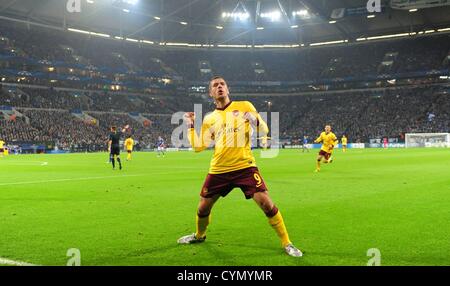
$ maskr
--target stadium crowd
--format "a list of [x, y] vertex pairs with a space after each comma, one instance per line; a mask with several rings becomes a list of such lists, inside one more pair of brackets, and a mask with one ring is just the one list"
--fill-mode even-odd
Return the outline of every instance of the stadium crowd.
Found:
[[[440, 85], [426, 76], [405, 79], [397, 88], [381, 88], [380, 79], [371, 83], [360, 81], [361, 89], [352, 90], [347, 82], [335, 79], [358, 78], [359, 76], [448, 70], [450, 60], [450, 36], [446, 35], [353, 45], [278, 51], [249, 50], [245, 51], [156, 49], [127, 43], [32, 27], [28, 30], [20, 26], [0, 25], [0, 73], [16, 69], [26, 74], [17, 80], [18, 86], [0, 86], [0, 106], [13, 107], [20, 114], [13, 119], [4, 113], [0, 124], [0, 138], [10, 142], [52, 142], [61, 149], [90, 150], [105, 150], [110, 125], [131, 125], [131, 133], [141, 148], [151, 148], [159, 135], [169, 140], [173, 126], [169, 120], [174, 112], [193, 110], [193, 104], [202, 104], [204, 113], [215, 108], [205, 92], [189, 92], [190, 83], [207, 81], [212, 75], [221, 74], [228, 82], [291, 81], [313, 82], [317, 80], [334, 79], [333, 83], [316, 87], [310, 83], [307, 88], [320, 91], [292, 97], [289, 92], [302, 91], [299, 86], [271, 85], [270, 90], [284, 96], [265, 96], [266, 89], [258, 85], [243, 87], [237, 84], [230, 86], [232, 98], [250, 100], [260, 111], [280, 113], [280, 137], [295, 143], [303, 136], [316, 137], [325, 124], [331, 124], [338, 135], [346, 134], [351, 142], [366, 142], [370, 139], [385, 137], [402, 139], [406, 132], [449, 132], [449, 87], [442, 80]], [[117, 82], [139, 81], [147, 87], [141, 92], [112, 92], [108, 85], [79, 81], [59, 81], [55, 84], [49, 84], [50, 74], [67, 75], [67, 74]], [[175, 88], [166, 91], [153, 84], [163, 82], [164, 77], [173, 78], [165, 81], [164, 86], [178, 76], [185, 81], [175, 81]], [[94, 118], [96, 123], [87, 122], [72, 114], [83, 111]], [[25, 76], [31, 72], [38, 72], [44, 76]], [[50, 71], [51, 66], [57, 63], [57, 67]], [[140, 73], [154, 75], [136, 76]], [[260, 95], [243, 96], [247, 93]], [[25, 84], [38, 84], [33, 87]]]
[[[404, 133], [413, 132], [448, 132], [450, 121], [449, 111], [450, 103], [448, 87], [430, 85], [404, 88], [383, 89], [340, 93], [328, 93], [298, 96], [231, 96], [235, 100], [250, 100], [260, 112], [279, 112], [279, 124], [280, 138], [296, 142], [305, 135], [311, 138], [317, 136], [324, 124], [331, 124], [335, 132], [340, 136], [344, 134], [353, 142], [368, 142], [369, 139], [386, 137], [403, 139]], [[115, 100], [115, 95], [110, 95], [114, 100], [92, 102], [87, 113], [94, 118], [98, 124], [82, 121], [69, 111], [74, 107], [69, 100], [54, 100], [61, 103], [58, 110], [44, 109], [41, 103], [31, 109], [18, 105], [16, 110], [29, 119], [30, 124], [26, 124], [22, 118], [1, 121], [1, 136], [10, 141], [25, 141], [56, 142], [59, 147], [65, 149], [75, 146], [91, 146], [95, 149], [104, 148], [110, 125], [121, 126], [129, 124], [131, 128], [131, 133], [142, 148], [150, 148], [158, 136], [170, 138], [172, 130], [177, 126], [170, 123], [171, 115], [175, 112], [193, 110], [195, 104], [202, 104], [204, 114], [215, 108], [211, 100], [200, 97], [187, 97], [182, 101], [171, 100], [151, 98], [143, 100], [146, 104], [153, 103], [158, 110], [154, 113], [137, 113], [148, 120], [147, 125], [131, 117], [129, 112], [135, 98], [126, 97]], [[68, 94], [55, 91], [53, 95], [49, 94], [49, 98]], [[123, 110], [115, 104], [122, 101]], [[27, 105], [32, 105], [34, 101], [26, 101]], [[33, 97], [28, 92], [24, 98]], [[171, 104], [160, 104], [167, 101]]]
[[[230, 81], [311, 81], [322, 79], [357, 77], [370, 75], [374, 76], [386, 73], [397, 73], [439, 70], [449, 67], [450, 35], [439, 35], [427, 37], [414, 37], [384, 42], [364, 43], [350, 45], [278, 51], [252, 50], [226, 51], [213, 49], [207, 50], [166, 50], [156, 49], [150, 45], [139, 45], [71, 33], [45, 30], [41, 28], [30, 27], [30, 31], [20, 26], [12, 26], [5, 21], [0, 27], [0, 53], [15, 56], [9, 60], [0, 61], [0, 66], [18, 69], [22, 71], [42, 71], [56, 63], [64, 67], [72, 66], [72, 70], [56, 67], [55, 73], [70, 75], [85, 76], [98, 79], [124, 82], [132, 80], [158, 82], [152, 75], [145, 78], [136, 76], [137, 73], [144, 72], [162, 77], [181, 77], [188, 81], [203, 81], [209, 78], [211, 74], [221, 74]], [[200, 71], [201, 62], [207, 62], [212, 72], [205, 74]], [[24, 63], [23, 58], [34, 59], [40, 63]], [[79, 65], [85, 65], [85, 70], [81, 69]], [[81, 84], [71, 82], [72, 86]], [[60, 86], [65, 82], [59, 82]]]

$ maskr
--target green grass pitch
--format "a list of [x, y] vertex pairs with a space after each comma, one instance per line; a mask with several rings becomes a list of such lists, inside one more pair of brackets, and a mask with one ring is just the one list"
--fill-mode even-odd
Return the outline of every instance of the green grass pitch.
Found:
[[450, 265], [450, 149], [380, 149], [350, 150], [346, 153], [336, 149], [334, 163], [322, 166], [322, 173], [314, 173], [316, 150], [304, 154], [299, 150], [282, 150], [277, 158], [269, 159], [259, 158], [259, 150], [255, 152], [259, 168], [269, 188], [270, 194], [282, 213], [292, 241], [306, 253], [303, 258], [288, 257], [283, 251], [276, 235], [269, 225], [265, 216], [252, 200], [245, 200], [241, 191], [236, 189], [225, 198], [221, 198], [214, 207], [206, 243], [195, 245], [176, 245], [177, 238], [195, 231], [195, 215], [201, 186], [208, 169], [211, 152], [196, 153], [186, 152], [170, 153], [164, 158], [157, 158], [155, 153], [135, 153], [132, 162], [124, 162], [124, 170], [114, 170], [106, 163], [108, 154], [25, 155], [0, 158], [0, 258], [42, 265], [67, 265], [67, 249], [76, 248], [81, 251], [81, 265], [359, 265], [364, 266], [368, 263], [367, 249], [376, 248], [381, 251], [381, 265]]

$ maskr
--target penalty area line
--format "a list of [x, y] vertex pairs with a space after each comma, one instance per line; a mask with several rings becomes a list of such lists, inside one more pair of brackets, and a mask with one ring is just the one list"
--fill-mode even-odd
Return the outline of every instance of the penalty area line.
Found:
[[12, 260], [0, 257], [0, 265], [4, 265], [19, 266], [40, 266], [38, 265], [25, 262]]

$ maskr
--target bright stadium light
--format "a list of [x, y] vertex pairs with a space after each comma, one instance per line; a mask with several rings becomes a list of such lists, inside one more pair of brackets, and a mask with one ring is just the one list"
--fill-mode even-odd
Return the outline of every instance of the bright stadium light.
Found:
[[157, 16], [154, 16], [154, 19], [159, 21], [161, 18]]
[[291, 14], [295, 17], [296, 16], [305, 17], [309, 16], [309, 14], [308, 10], [304, 9], [300, 10], [291, 12], [293, 13]]
[[261, 13], [260, 16], [261, 18], [270, 19], [271, 22], [275, 22], [280, 20], [281, 16], [281, 12], [279, 11], [274, 11], [266, 13]]
[[188, 25], [188, 23], [186, 22], [180, 22], [181, 25]]
[[92, 0], [87, 0], [86, 2], [89, 4], [93, 4], [95, 2]]
[[292, 25], [291, 28], [294, 29], [300, 27], [297, 25]]
[[414, 13], [412, 12], [416, 12], [419, 10], [415, 8], [416, 9], [410, 9], [409, 12]]
[[373, 14], [369, 15], [368, 14], [367, 18], [375, 18], [375, 15]]
[[123, 9], [122, 11], [126, 13], [130, 13], [130, 10], [128, 9]]
[[222, 30], [223, 28], [223, 26], [216, 26], [217, 29]]
[[140, 1], [138, 0], [122, 0], [123, 2], [123, 3], [131, 5], [135, 5]]
[[255, 29], [260, 30], [264, 30], [264, 27], [258, 27]]
[[338, 21], [333, 20], [328, 22], [330, 23], [328, 24], [334, 24]]
[[232, 12], [234, 13], [223, 12], [222, 14], [222, 18], [232, 18], [234, 20], [238, 20], [243, 21], [247, 20], [250, 16], [250, 14], [246, 12]]

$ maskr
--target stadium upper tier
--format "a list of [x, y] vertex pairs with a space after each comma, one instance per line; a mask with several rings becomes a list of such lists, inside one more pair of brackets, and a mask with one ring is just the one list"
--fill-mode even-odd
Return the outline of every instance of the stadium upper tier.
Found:
[[438, 82], [448, 76], [450, 43], [450, 35], [446, 34], [424, 37], [415, 37], [381, 42], [363, 43], [324, 47], [316, 47], [281, 50], [248, 49], [244, 51], [205, 49], [170, 49], [135, 43], [100, 38], [74, 33], [50, 30], [32, 26], [28, 30], [22, 25], [3, 22], [0, 26], [0, 76], [3, 82], [15, 82], [89, 89], [123, 90], [140, 92], [173, 94], [177, 92], [196, 91], [204, 92], [205, 82], [213, 75], [221, 75], [230, 82], [235, 92], [286, 92], [357, 88], [391, 85], [395, 79], [397, 84], [419, 79]]

